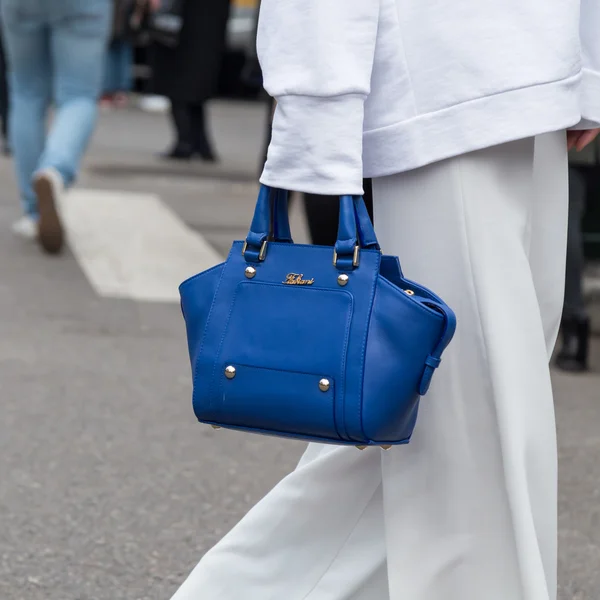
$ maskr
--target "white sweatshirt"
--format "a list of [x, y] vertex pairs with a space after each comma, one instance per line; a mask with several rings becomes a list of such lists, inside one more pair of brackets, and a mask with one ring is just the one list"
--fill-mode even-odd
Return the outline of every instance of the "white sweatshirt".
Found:
[[361, 194], [363, 178], [390, 175], [478, 149], [563, 128], [593, 126], [600, 123], [600, 0], [262, 0], [258, 39], [258, 50], [267, 91], [278, 100], [268, 158], [261, 182], [280, 188], [323, 194]]

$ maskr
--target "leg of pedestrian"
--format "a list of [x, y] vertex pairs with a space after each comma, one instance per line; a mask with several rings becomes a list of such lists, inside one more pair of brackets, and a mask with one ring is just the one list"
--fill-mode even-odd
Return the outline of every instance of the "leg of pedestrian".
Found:
[[4, 39], [10, 66], [10, 83], [11, 105], [9, 129], [18, 184], [22, 203], [23, 215], [13, 226], [13, 231], [23, 237], [33, 240], [37, 235], [38, 206], [32, 183], [32, 177], [37, 167], [44, 148], [46, 115], [51, 95], [51, 64], [49, 56], [49, 36], [42, 14], [36, 10], [23, 11], [21, 0], [7, 0], [2, 2], [2, 15]]
[[206, 102], [201, 102], [192, 105], [190, 108], [191, 112], [192, 132], [194, 139], [194, 150], [204, 162], [215, 162], [217, 159], [210, 133], [210, 127], [207, 122], [206, 109]]
[[98, 99], [102, 84], [105, 56], [111, 21], [111, 4], [109, 0], [90, 0], [84, 5], [66, 3], [64, 11], [54, 15], [49, 23], [50, 47], [54, 80], [53, 84], [56, 112], [47, 139], [45, 148], [34, 175], [35, 186], [38, 197], [40, 212], [39, 232], [41, 245], [49, 253], [59, 253], [63, 244], [63, 233], [57, 206], [62, 189], [71, 185], [77, 177], [81, 160], [89, 142], [95, 126], [98, 109]]
[[171, 149], [161, 155], [164, 159], [183, 160], [190, 160], [194, 152], [193, 143], [192, 121], [191, 108], [188, 103], [171, 99], [171, 109], [170, 113], [172, 125], [175, 135], [175, 141]]

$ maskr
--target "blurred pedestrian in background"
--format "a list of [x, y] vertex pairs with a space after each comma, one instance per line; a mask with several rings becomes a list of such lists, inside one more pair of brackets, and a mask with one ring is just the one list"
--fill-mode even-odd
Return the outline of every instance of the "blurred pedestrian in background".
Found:
[[[65, 186], [72, 185], [77, 175], [81, 159], [95, 126], [102, 81], [106, 48], [112, 20], [112, 0], [2, 0], [1, 5], [4, 34], [10, 67], [11, 114], [9, 128], [24, 215], [12, 228], [16, 233], [27, 238], [38, 237], [42, 249], [51, 254], [59, 253], [63, 246], [63, 229], [57, 209], [57, 202]], [[50, 129], [46, 134], [46, 116], [52, 103], [56, 110]]]
[[127, 95], [131, 91], [133, 83], [133, 65], [134, 51], [130, 33], [129, 21], [131, 10], [131, 0], [113, 0], [114, 8], [112, 38], [108, 50], [105, 65], [103, 91], [101, 106], [110, 108], [114, 106], [121, 107], [127, 104]]
[[225, 43], [226, 28], [229, 12], [229, 0], [183, 0], [183, 27], [180, 34], [179, 43], [173, 47], [155, 41], [152, 51], [153, 89], [154, 93], [168, 97], [171, 102], [171, 115], [176, 137], [174, 145], [162, 156], [169, 159], [188, 159], [198, 155], [203, 161], [215, 161], [216, 157], [206, 125], [205, 104], [216, 92]]

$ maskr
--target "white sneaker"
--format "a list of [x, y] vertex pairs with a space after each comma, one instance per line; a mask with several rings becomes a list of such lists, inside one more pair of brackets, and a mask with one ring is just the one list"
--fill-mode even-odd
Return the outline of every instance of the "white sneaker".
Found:
[[167, 112], [170, 108], [171, 104], [169, 99], [165, 97], [161, 96], [153, 95], [142, 96], [139, 100], [138, 105], [140, 109], [147, 112], [158, 113], [163, 113]]
[[36, 219], [29, 215], [24, 215], [11, 225], [11, 229], [14, 234], [26, 240], [31, 241], [36, 240], [38, 233], [38, 224]]
[[33, 179], [34, 188], [37, 197], [39, 218], [38, 225], [38, 236], [41, 247], [49, 254], [57, 254], [62, 251], [64, 240], [64, 230], [59, 216], [57, 207], [64, 191], [64, 182], [59, 172], [53, 168], [48, 168], [37, 172]]

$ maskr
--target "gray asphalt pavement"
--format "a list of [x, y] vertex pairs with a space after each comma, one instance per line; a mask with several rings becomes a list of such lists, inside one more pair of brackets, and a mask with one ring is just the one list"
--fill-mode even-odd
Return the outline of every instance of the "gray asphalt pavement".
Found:
[[[36, 248], [12, 237], [8, 228], [19, 211], [10, 160], [2, 159], [0, 171], [0, 343], [0, 600], [167, 600], [197, 561], [299, 458], [304, 445], [213, 430], [195, 423], [190, 406], [190, 377], [182, 319], [177, 304], [137, 302], [98, 297], [72, 253], [57, 260], [41, 256]], [[226, 252], [232, 238], [244, 235], [253, 207], [258, 153], [261, 146], [265, 111], [254, 105], [219, 103], [211, 109], [221, 165], [164, 165], [152, 155], [169, 144], [169, 129], [164, 116], [127, 111], [103, 115], [80, 184], [84, 188], [157, 193], [187, 224], [201, 232], [219, 252]], [[599, 600], [600, 591], [600, 342], [594, 341], [594, 373], [579, 377], [555, 374], [556, 404], [559, 423], [561, 466], [560, 505], [560, 562], [561, 600]], [[301, 237], [306, 235], [301, 215], [296, 209], [293, 222]], [[600, 327], [600, 310], [595, 313], [596, 324]]]

